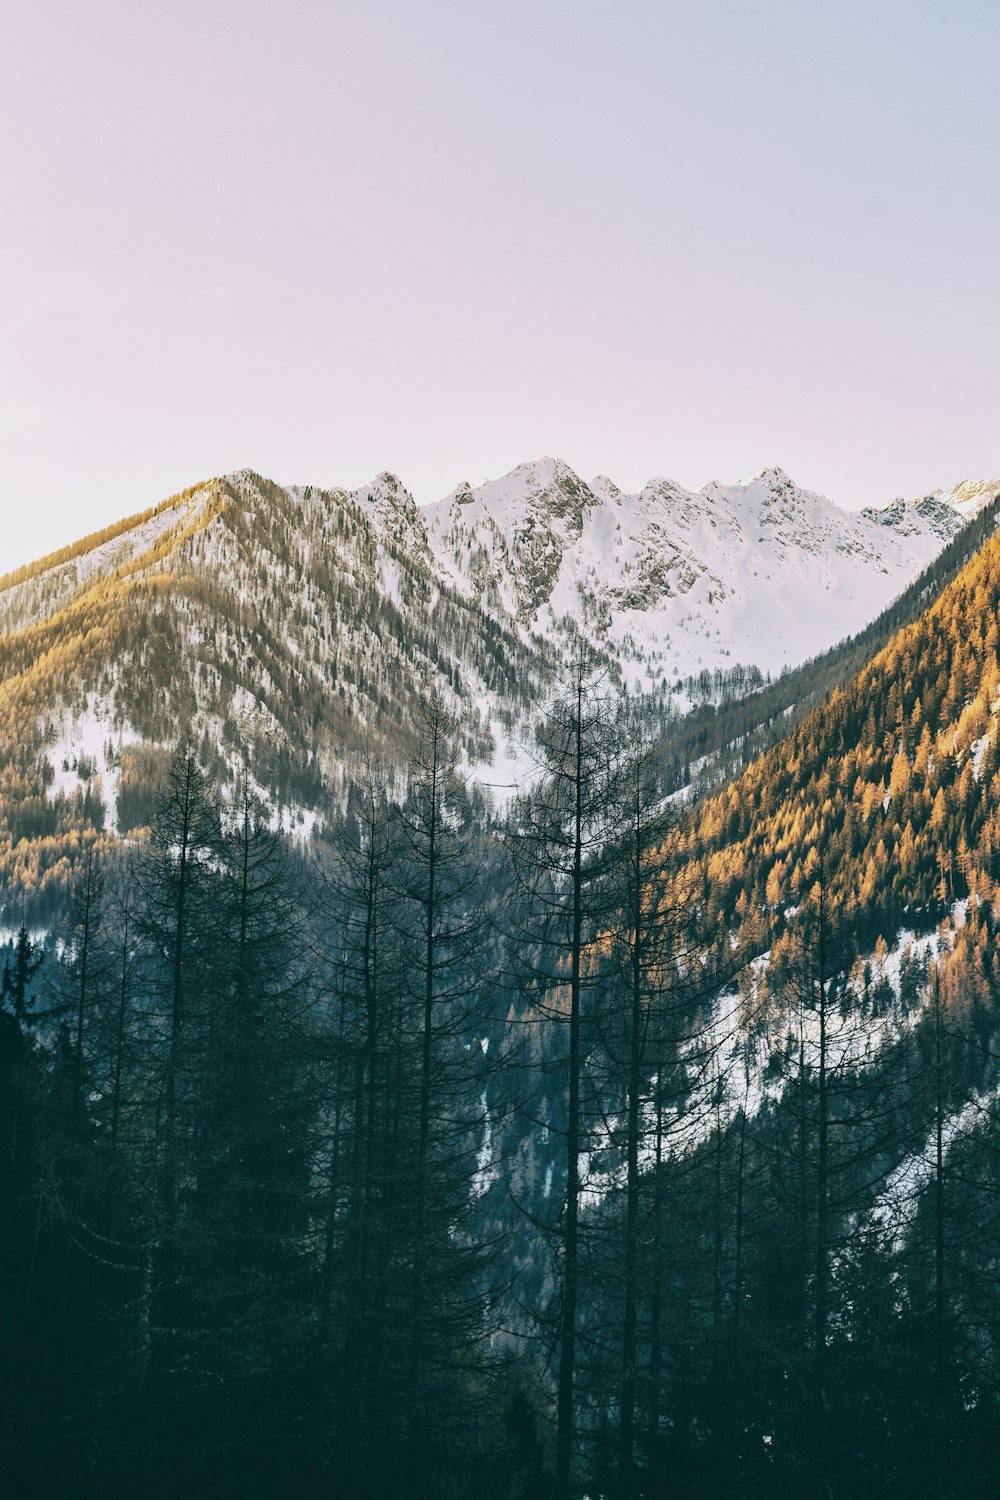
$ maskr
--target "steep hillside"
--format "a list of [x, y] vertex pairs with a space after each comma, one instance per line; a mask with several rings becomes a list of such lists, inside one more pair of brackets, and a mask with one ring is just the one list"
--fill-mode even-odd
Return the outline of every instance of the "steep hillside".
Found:
[[240, 474], [202, 486], [148, 514], [124, 532], [56, 556], [9, 579], [0, 601], [0, 873], [28, 891], [44, 888], [81, 819], [125, 831], [149, 820], [151, 787], [167, 748], [186, 736], [196, 742], [208, 764], [247, 758], [257, 781], [289, 819], [301, 821], [337, 798], [352, 764], [367, 752], [405, 756], [412, 741], [412, 705], [433, 685], [460, 711], [463, 750], [471, 763], [494, 756], [494, 726], [501, 741], [547, 684], [552, 670], [544, 644], [481, 613], [435, 573], [413, 499], [388, 475], [358, 493], [282, 489], [255, 475]]
[[998, 619], [1000, 612], [1000, 538], [993, 536], [918, 620], [899, 631], [843, 689], [837, 689], [796, 728], [693, 816], [685, 835], [687, 853], [700, 873], [708, 911], [757, 926], [766, 945], [768, 925], [795, 911], [814, 883], [819, 858], [825, 867], [830, 906], [848, 926], [891, 936], [900, 926], [932, 926], [958, 901], [971, 897], [992, 902], [1000, 869], [1000, 781]]

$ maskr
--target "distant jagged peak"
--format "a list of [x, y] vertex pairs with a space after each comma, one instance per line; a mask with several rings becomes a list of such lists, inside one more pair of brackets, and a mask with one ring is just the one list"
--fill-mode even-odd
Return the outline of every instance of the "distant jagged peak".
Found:
[[615, 482], [604, 474], [600, 474], [589, 480], [588, 487], [598, 500], [605, 504], [620, 505], [623, 499], [623, 492]]
[[545, 456], [539, 459], [522, 463], [497, 480], [488, 481], [477, 488], [476, 492], [488, 506], [505, 503], [516, 510], [528, 505], [540, 505], [551, 515], [582, 518], [583, 511], [599, 502], [593, 492], [574, 470], [561, 459]]
[[641, 496], [652, 496], [669, 500], [682, 500], [691, 501], [696, 493], [705, 493], [713, 484], [720, 492], [724, 487], [713, 481], [700, 492], [693, 492], [688, 490], [676, 480], [663, 476], [654, 476], [647, 481], [641, 492]]
[[548, 456], [520, 464], [499, 478], [486, 480], [475, 488], [464, 482], [442, 501], [424, 509], [431, 526], [474, 528], [484, 522], [506, 536], [540, 525], [563, 532], [569, 537], [579, 536], [587, 512], [602, 504], [602, 498], [563, 460]]
[[970, 480], [966, 479], [948, 489], [937, 489], [911, 499], [897, 497], [885, 505], [865, 507], [860, 513], [870, 521], [902, 531], [911, 530], [918, 526], [925, 526], [947, 540], [966, 522], [977, 514], [1000, 492], [1000, 480]]
[[426, 518], [399, 477], [390, 471], [381, 471], [373, 480], [350, 493], [349, 498], [371, 514], [379, 540], [405, 548], [414, 559], [420, 557], [426, 560], [427, 552]]
[[350, 498], [364, 509], [370, 509], [381, 523], [385, 524], [394, 532], [398, 533], [401, 527], [408, 530], [416, 527], [423, 534], [424, 524], [414, 498], [398, 476], [389, 471], [381, 471], [373, 480], [350, 493]]
[[781, 467], [773, 465], [765, 467], [728, 485], [714, 478], [701, 486], [697, 493], [707, 500], [740, 508], [749, 506], [751, 513], [760, 513], [761, 519], [775, 519], [804, 511], [817, 512], [826, 509], [840, 509], [824, 495], [802, 487]]
[[898, 497], [882, 506], [865, 507], [859, 514], [866, 520], [876, 525], [892, 529], [902, 533], [910, 532], [925, 523], [929, 524], [936, 530], [943, 526], [954, 529], [958, 519], [955, 512], [932, 497], [927, 497], [915, 502], [906, 501], [903, 497]]
[[710, 499], [726, 494], [728, 488], [719, 480], [714, 478], [705, 482], [699, 486], [695, 493]]
[[227, 484], [238, 489], [257, 488], [262, 482], [266, 482], [264, 476], [249, 466], [244, 466], [221, 476], [221, 482]]
[[741, 478], [737, 483], [736, 487], [746, 489], [757, 487], [767, 487], [772, 489], [785, 491], [792, 490], [805, 494], [812, 493], [807, 491], [802, 491], [792, 478], [780, 466], [767, 466], [748, 476]]
[[415, 502], [399, 476], [388, 470], [380, 472], [370, 481], [351, 493], [361, 502], [377, 503], [382, 500], [389, 500], [397, 504], [401, 504], [408, 508], [415, 506]]
[[398, 476], [391, 471], [383, 470], [377, 474], [373, 483], [379, 489], [394, 495], [403, 495], [409, 497], [409, 493]]
[[546, 487], [569, 482], [578, 484], [582, 482], [570, 465], [560, 458], [548, 455], [544, 455], [537, 459], [525, 461], [517, 465], [497, 482], [502, 483], [519, 479], [529, 488]]
[[734, 492], [746, 497], [753, 503], [760, 502], [763, 513], [779, 512], [786, 515], [793, 513], [810, 513], [814, 516], [824, 513], [842, 512], [843, 508], [821, 493], [801, 486], [783, 469], [777, 466], [769, 466], [741, 480], [734, 488]]
[[937, 501], [947, 505], [966, 518], [974, 516], [1000, 492], [1000, 479], [964, 479], [948, 489], [937, 489], [907, 503], [920, 505], [928, 501]]

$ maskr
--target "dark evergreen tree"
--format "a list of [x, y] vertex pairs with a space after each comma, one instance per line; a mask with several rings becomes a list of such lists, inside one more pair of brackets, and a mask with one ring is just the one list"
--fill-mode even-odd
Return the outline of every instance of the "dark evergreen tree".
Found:
[[[445, 1451], [452, 1466], [468, 1448], [463, 1435], [474, 1414], [457, 1396], [453, 1374], [457, 1363], [471, 1373], [487, 1362], [487, 1341], [491, 1326], [482, 1250], [476, 1243], [472, 1220], [477, 1155], [483, 1138], [486, 1061], [480, 1043], [483, 1023], [482, 996], [489, 983], [487, 930], [482, 905], [481, 854], [473, 834], [471, 807], [459, 769], [458, 723], [435, 691], [418, 710], [419, 743], [410, 764], [407, 796], [400, 813], [396, 876], [402, 901], [399, 912], [404, 1000], [402, 1012], [404, 1039], [418, 1061], [411, 1099], [403, 1102], [416, 1119], [412, 1193], [412, 1293], [407, 1320], [411, 1331], [410, 1396], [413, 1452], [426, 1494], [433, 1495]], [[441, 1402], [450, 1385], [452, 1420], [445, 1426]]]
[[220, 824], [217, 798], [191, 747], [181, 746], [170, 764], [147, 843], [135, 874], [150, 983], [155, 1006], [145, 1083], [148, 1202], [148, 1261], [144, 1308], [146, 1377], [154, 1429], [150, 1436], [150, 1455], [159, 1441], [154, 1427], [172, 1426], [177, 1451], [186, 1445], [183, 1371], [190, 1365], [192, 1339], [197, 1343], [198, 1332], [184, 1274], [187, 1211], [195, 1181], [191, 1149], [198, 1116], [209, 1018], [208, 995], [214, 955], [214, 867], [219, 855]]
[[302, 918], [296, 902], [286, 843], [269, 819], [245, 769], [223, 809], [211, 887], [210, 950], [203, 975], [204, 1034], [184, 1109], [188, 1179], [180, 1254], [185, 1288], [186, 1360], [197, 1371], [197, 1420], [205, 1451], [213, 1452], [216, 1493], [246, 1494], [247, 1486], [279, 1485], [294, 1469], [294, 1449], [285, 1437], [290, 1408], [301, 1395], [301, 1358], [312, 1334], [309, 1304], [312, 1279], [305, 1254], [311, 1197], [309, 1149], [315, 1100], [310, 1066], [309, 990]]
[[[593, 979], [590, 953], [600, 913], [606, 909], [606, 852], [614, 827], [620, 765], [614, 700], [595, 674], [589, 647], [580, 639], [564, 696], [552, 704], [538, 732], [535, 754], [537, 776], [520, 797], [510, 822], [509, 841], [521, 889], [523, 918], [518, 936], [528, 1001], [546, 1025], [552, 1052], [546, 1070], [559, 1069], [564, 1095], [544, 1126], [559, 1132], [565, 1145], [563, 1208], [556, 1231], [558, 1307], [547, 1314], [557, 1359], [555, 1500], [568, 1500], [574, 1482], [577, 1352], [580, 1310], [580, 1257], [581, 1167], [587, 1129], [584, 1107], [584, 990]], [[565, 1030], [565, 1051], [555, 1039]]]

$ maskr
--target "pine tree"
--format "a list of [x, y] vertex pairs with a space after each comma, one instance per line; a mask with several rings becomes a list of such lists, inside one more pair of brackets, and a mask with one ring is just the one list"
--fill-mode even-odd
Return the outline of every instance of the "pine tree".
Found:
[[269, 1473], [276, 1486], [289, 1471], [289, 1448], [283, 1429], [299, 1392], [295, 1375], [312, 1332], [308, 1313], [310, 1276], [302, 1250], [309, 1225], [311, 1124], [315, 1100], [308, 1068], [310, 991], [305, 970], [304, 931], [283, 836], [273, 827], [245, 768], [222, 810], [210, 922], [211, 941], [204, 981], [204, 1034], [185, 1111], [189, 1141], [182, 1255], [188, 1321], [187, 1356], [204, 1374], [208, 1388], [199, 1403], [198, 1424], [211, 1442], [218, 1427], [225, 1427], [225, 1483], [234, 1490]]
[[[401, 809], [397, 875], [402, 896], [402, 953], [407, 990], [404, 1026], [410, 1033], [419, 1062], [414, 1102], [417, 1124], [413, 1193], [413, 1257], [411, 1378], [413, 1385], [412, 1427], [419, 1439], [414, 1452], [427, 1471], [426, 1492], [433, 1493], [433, 1468], [441, 1467], [447, 1444], [452, 1449], [447, 1465], [468, 1460], [467, 1427], [475, 1418], [450, 1374], [459, 1361], [472, 1376], [488, 1363], [488, 1340], [492, 1327], [482, 1253], [472, 1228], [473, 1184], [484, 1125], [485, 1060], [479, 1042], [483, 1022], [481, 994], [489, 982], [487, 932], [482, 903], [482, 864], [466, 788], [459, 771], [458, 722], [434, 692], [418, 710], [419, 744], [409, 766], [407, 797]], [[445, 1379], [451, 1386], [452, 1427], [445, 1432], [443, 1410], [434, 1419], [433, 1406], [441, 1403]]]
[[535, 754], [538, 780], [520, 795], [508, 835], [526, 914], [520, 935], [523, 968], [528, 972], [527, 987], [538, 995], [543, 1016], [552, 1023], [551, 1038], [565, 1025], [564, 1102], [558, 1118], [547, 1122], [561, 1131], [565, 1147], [565, 1194], [558, 1232], [559, 1305], [552, 1328], [557, 1355], [555, 1500], [569, 1500], [575, 1454], [575, 1393], [580, 1307], [580, 1258], [581, 1162], [585, 1142], [583, 998], [592, 967], [590, 948], [597, 934], [596, 918], [606, 898], [600, 890], [608, 842], [614, 826], [618, 765], [614, 705], [595, 676], [587, 646], [578, 640], [565, 694], [553, 703], [539, 729]]
[[185, 1316], [181, 1268], [183, 1237], [182, 1214], [190, 1179], [189, 1147], [207, 1025], [205, 1001], [213, 950], [212, 913], [212, 866], [219, 849], [219, 808], [209, 781], [190, 747], [181, 746], [172, 758], [142, 860], [135, 868], [143, 934], [151, 968], [159, 1019], [152, 1059], [155, 1068], [145, 1091], [153, 1097], [153, 1193], [151, 1209], [147, 1348], [152, 1380], [168, 1379], [181, 1354]]
[[326, 957], [333, 1003], [326, 1030], [329, 1059], [320, 1156], [324, 1166], [321, 1209], [324, 1226], [320, 1303], [321, 1334], [333, 1367], [339, 1465], [359, 1486], [365, 1465], [390, 1469], [396, 1458], [405, 1385], [400, 1372], [405, 1364], [399, 1285], [404, 1258], [401, 1198], [412, 1145], [402, 1107], [403, 1080], [414, 1059], [403, 1047], [401, 1027], [402, 986], [397, 917], [399, 898], [392, 876], [398, 825], [380, 770], [369, 760], [358, 785], [350, 790], [347, 815], [335, 831], [333, 855], [325, 877], [326, 906], [331, 924]]

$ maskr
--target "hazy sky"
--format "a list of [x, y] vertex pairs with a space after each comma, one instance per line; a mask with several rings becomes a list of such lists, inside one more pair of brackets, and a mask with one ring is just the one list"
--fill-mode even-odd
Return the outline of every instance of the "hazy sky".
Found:
[[801, 483], [854, 505], [1000, 473], [998, 350], [1000, 4], [987, 0], [419, 0], [324, 0], [320, 3], [199, 0], [3, 0], [0, 22], [0, 425], [4, 457], [0, 512], [0, 568], [16, 564], [209, 475], [247, 465], [283, 481], [355, 484], [389, 467], [424, 501], [547, 452], [632, 489], [657, 473], [694, 485], [780, 463]]

